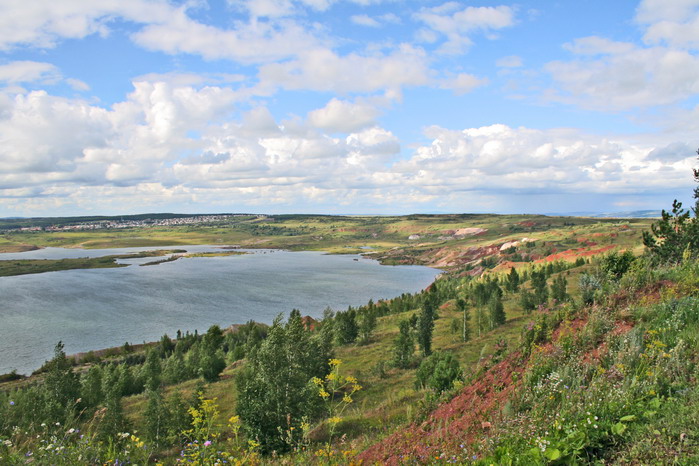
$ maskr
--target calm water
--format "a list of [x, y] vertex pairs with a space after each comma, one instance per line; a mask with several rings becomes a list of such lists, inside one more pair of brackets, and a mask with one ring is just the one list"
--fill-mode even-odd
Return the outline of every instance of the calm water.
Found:
[[[173, 337], [177, 330], [204, 331], [214, 324], [222, 326], [254, 320], [269, 323], [280, 313], [286, 314], [296, 307], [305, 315], [320, 316], [327, 306], [340, 310], [366, 303], [370, 299], [390, 298], [405, 292], [416, 292], [430, 284], [440, 271], [420, 266], [381, 266], [377, 262], [352, 255], [326, 255], [314, 252], [253, 251], [252, 254], [209, 258], [185, 258], [155, 266], [63, 271], [0, 278], [0, 374], [16, 369], [21, 373], [30, 373], [51, 357], [56, 343], [61, 339], [68, 354], [132, 343], [157, 340], [166, 333]], [[83, 250], [52, 248], [22, 253], [0, 254], [0, 259], [91, 257], [156, 249], [151, 247], [98, 250]], [[218, 250], [212, 246], [174, 246], [192, 252]], [[133, 263], [153, 261], [148, 258], [128, 262]]]

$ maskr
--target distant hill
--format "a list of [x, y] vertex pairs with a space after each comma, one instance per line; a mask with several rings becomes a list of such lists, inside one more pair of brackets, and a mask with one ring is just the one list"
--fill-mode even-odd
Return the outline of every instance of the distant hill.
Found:
[[593, 218], [661, 218], [661, 210], [638, 210], [636, 211], [608, 212], [607, 213], [591, 212], [579, 212], [557, 213], [558, 214], [550, 213], [544, 215], [557, 216], [586, 217]]

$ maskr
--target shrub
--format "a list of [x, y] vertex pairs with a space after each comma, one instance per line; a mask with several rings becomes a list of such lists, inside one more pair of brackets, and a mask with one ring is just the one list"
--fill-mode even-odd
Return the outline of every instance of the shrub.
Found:
[[448, 352], [436, 352], [423, 360], [416, 373], [416, 386], [419, 388], [428, 388], [440, 393], [451, 389], [455, 381], [463, 379], [463, 374], [459, 363], [452, 353]]

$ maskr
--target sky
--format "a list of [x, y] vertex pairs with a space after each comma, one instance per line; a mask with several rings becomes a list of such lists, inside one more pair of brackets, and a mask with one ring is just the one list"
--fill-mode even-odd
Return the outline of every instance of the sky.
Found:
[[472, 1], [342, 0], [3, 0], [0, 4], [0, 217], [135, 214], [149, 212], [205, 213], [224, 212], [358, 214], [459, 213], [468, 212], [517, 213], [616, 212], [668, 208], [676, 197], [690, 205], [699, 141], [699, 0]]

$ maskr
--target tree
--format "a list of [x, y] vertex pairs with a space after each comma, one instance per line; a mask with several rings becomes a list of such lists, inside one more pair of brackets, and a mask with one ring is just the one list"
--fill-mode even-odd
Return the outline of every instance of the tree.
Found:
[[605, 256], [602, 260], [600, 266], [603, 271], [614, 280], [618, 280], [629, 270], [635, 258], [632, 252], [627, 250], [622, 253], [618, 253], [615, 251]]
[[559, 274], [553, 279], [551, 287], [551, 292], [552, 298], [555, 302], [559, 304], [564, 302], [568, 300], [567, 285], [567, 279], [562, 275], [564, 274]]
[[145, 363], [143, 367], [143, 378], [146, 388], [151, 391], [157, 391], [161, 384], [161, 379], [162, 367], [160, 359], [159, 352], [154, 349], [150, 349], [147, 354]]
[[166, 403], [164, 402], [161, 389], [155, 390], [146, 390], [147, 404], [146, 409], [144, 413], [145, 429], [146, 438], [159, 446], [163, 444], [168, 435], [168, 423], [170, 415]]
[[118, 384], [107, 386], [105, 398], [105, 407], [101, 421], [98, 425], [98, 432], [101, 439], [108, 441], [113, 440], [117, 433], [130, 431], [129, 424], [123, 412]]
[[359, 331], [356, 319], [356, 311], [351, 308], [344, 312], [339, 312], [335, 315], [334, 320], [335, 339], [339, 345], [343, 345], [353, 343], [357, 338]]
[[393, 346], [393, 365], [399, 368], [408, 368], [411, 364], [414, 351], [414, 343], [411, 331], [410, 320], [401, 320], [399, 323], [399, 335], [395, 340]]
[[544, 268], [541, 270], [531, 272], [531, 283], [534, 295], [534, 305], [537, 306], [542, 305], [546, 305], [548, 301], [548, 292], [546, 272]]
[[357, 322], [358, 320], [358, 328], [359, 338], [361, 343], [365, 344], [369, 341], [371, 334], [376, 327], [377, 324], [376, 309], [373, 305], [369, 307], [365, 308], [364, 307], [363, 312], [358, 313]]
[[54, 357], [47, 363], [47, 372], [45, 380], [45, 386], [47, 393], [47, 400], [49, 415], [51, 420], [61, 422], [65, 420], [69, 412], [75, 405], [79, 397], [80, 385], [78, 375], [73, 372], [71, 363], [66, 356], [63, 343], [59, 340], [54, 349]]
[[461, 310], [463, 314], [462, 319], [462, 341], [466, 342], [470, 340], [471, 333], [470, 322], [470, 314], [468, 311], [468, 305], [466, 301], [460, 298], [457, 301], [457, 307]]
[[283, 325], [281, 316], [276, 318], [266, 338], [256, 350], [250, 355], [248, 365], [237, 378], [237, 388], [238, 394], [237, 411], [250, 438], [259, 441], [263, 451], [283, 451], [288, 449], [287, 434], [296, 436], [304, 419], [313, 419], [320, 414], [322, 399], [318, 396], [317, 391], [310, 381], [314, 377], [324, 377], [329, 371], [328, 362], [331, 356], [328, 346], [316, 339], [311, 337], [310, 332], [305, 326], [298, 311], [292, 311], [287, 323]]
[[451, 352], [436, 352], [431, 355], [422, 361], [416, 373], [416, 384], [418, 388], [429, 388], [439, 393], [451, 389], [455, 380], [462, 380], [463, 374], [459, 362]]
[[423, 306], [422, 310], [418, 319], [417, 340], [419, 346], [422, 351], [424, 356], [429, 356], [432, 352], [431, 348], [432, 346], [432, 341], [434, 326], [435, 313], [433, 305], [431, 302], [426, 302]]
[[520, 282], [520, 278], [516, 268], [512, 267], [507, 277], [506, 285], [506, 289], [510, 292], [514, 293], [518, 291]]
[[488, 304], [488, 309], [491, 329], [492, 329], [504, 324], [506, 321], [506, 316], [503, 303], [501, 297], [496, 294], [491, 299]]
[[[699, 253], [699, 187], [694, 189], [693, 196], [695, 200], [694, 217], [690, 218], [690, 212], [682, 208], [682, 203], [675, 199], [672, 205], [672, 212], [667, 212], [663, 210], [659, 221], [651, 225], [651, 232], [643, 231], [643, 242], [652, 261], [656, 263], [679, 263], [683, 258], [685, 251], [692, 255]], [[699, 183], [699, 169], [693, 169], [694, 181]]]
[[98, 366], [92, 366], [83, 377], [81, 385], [80, 396], [84, 405], [91, 410], [96, 408], [103, 401], [104, 397], [102, 386], [102, 369]]

